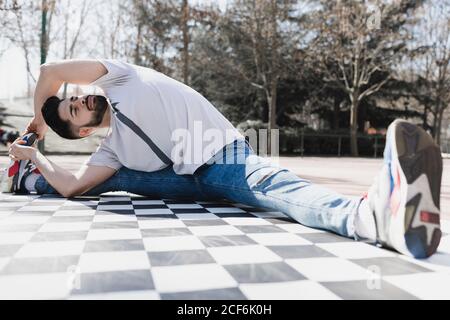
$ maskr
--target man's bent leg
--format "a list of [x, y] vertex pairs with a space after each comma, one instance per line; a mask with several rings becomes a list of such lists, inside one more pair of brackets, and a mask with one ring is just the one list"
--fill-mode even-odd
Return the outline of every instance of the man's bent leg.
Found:
[[[83, 195], [99, 195], [106, 192], [117, 191], [123, 191], [146, 196], [150, 196], [159, 198], [174, 199], [204, 199], [204, 195], [202, 194], [197, 182], [193, 176], [183, 176], [175, 174], [172, 168], [166, 168], [162, 170], [154, 172], [145, 172], [137, 171], [122, 167], [118, 172], [104, 182], [88, 191]], [[56, 194], [58, 193], [42, 176], [36, 181], [35, 188], [38, 194]]]

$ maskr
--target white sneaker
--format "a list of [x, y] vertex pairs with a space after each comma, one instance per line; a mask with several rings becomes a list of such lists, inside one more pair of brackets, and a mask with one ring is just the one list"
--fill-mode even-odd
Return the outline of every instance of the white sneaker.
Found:
[[367, 195], [369, 206], [373, 213], [375, 218], [377, 233], [377, 241], [384, 246], [394, 249], [401, 253], [418, 258], [426, 258], [436, 252], [441, 237], [440, 222], [440, 191], [442, 172], [442, 158], [440, 148], [423, 129], [404, 120], [395, 120], [388, 128], [384, 153], [384, 165], [376, 180], [369, 190]]
[[[25, 187], [24, 183], [26, 178], [32, 173], [37, 171], [36, 167], [32, 162], [28, 160], [22, 161], [11, 161], [10, 165], [8, 169], [3, 169], [0, 175], [0, 191], [6, 193], [28, 193]], [[29, 146], [33, 145], [36, 140], [36, 135], [33, 133], [29, 133], [20, 138], [26, 142], [24, 145]]]

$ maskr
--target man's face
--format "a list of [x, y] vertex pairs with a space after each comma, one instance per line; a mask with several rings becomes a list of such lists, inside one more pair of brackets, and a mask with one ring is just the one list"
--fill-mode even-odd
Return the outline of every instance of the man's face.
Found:
[[106, 98], [100, 95], [85, 95], [83, 96], [74, 96], [65, 99], [60, 102], [58, 109], [59, 116], [61, 119], [70, 123], [75, 133], [81, 128], [96, 128], [101, 124], [108, 105]]

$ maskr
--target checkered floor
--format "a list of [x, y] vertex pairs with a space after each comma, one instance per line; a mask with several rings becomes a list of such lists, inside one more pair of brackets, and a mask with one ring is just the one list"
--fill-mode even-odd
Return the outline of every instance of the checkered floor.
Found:
[[[0, 194], [0, 299], [32, 298], [37, 299], [294, 299], [421, 299], [450, 298], [450, 235], [444, 234], [438, 254], [427, 260], [417, 261], [380, 248], [302, 226], [276, 212], [270, 212], [235, 204], [204, 202], [188, 202], [152, 199], [124, 194], [117, 194], [71, 199], [43, 196], [17, 196]], [[450, 232], [450, 223], [444, 221], [444, 232]]]

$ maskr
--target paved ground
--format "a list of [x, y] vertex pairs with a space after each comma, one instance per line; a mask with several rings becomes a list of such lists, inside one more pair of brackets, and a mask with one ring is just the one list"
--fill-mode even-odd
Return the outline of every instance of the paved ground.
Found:
[[0, 299], [273, 299], [450, 299], [450, 223], [444, 221], [442, 227], [444, 235], [437, 253], [427, 260], [415, 260], [394, 252], [318, 230], [305, 227], [279, 213], [231, 203], [179, 201], [116, 194], [97, 197], [62, 198], [0, 194]]

